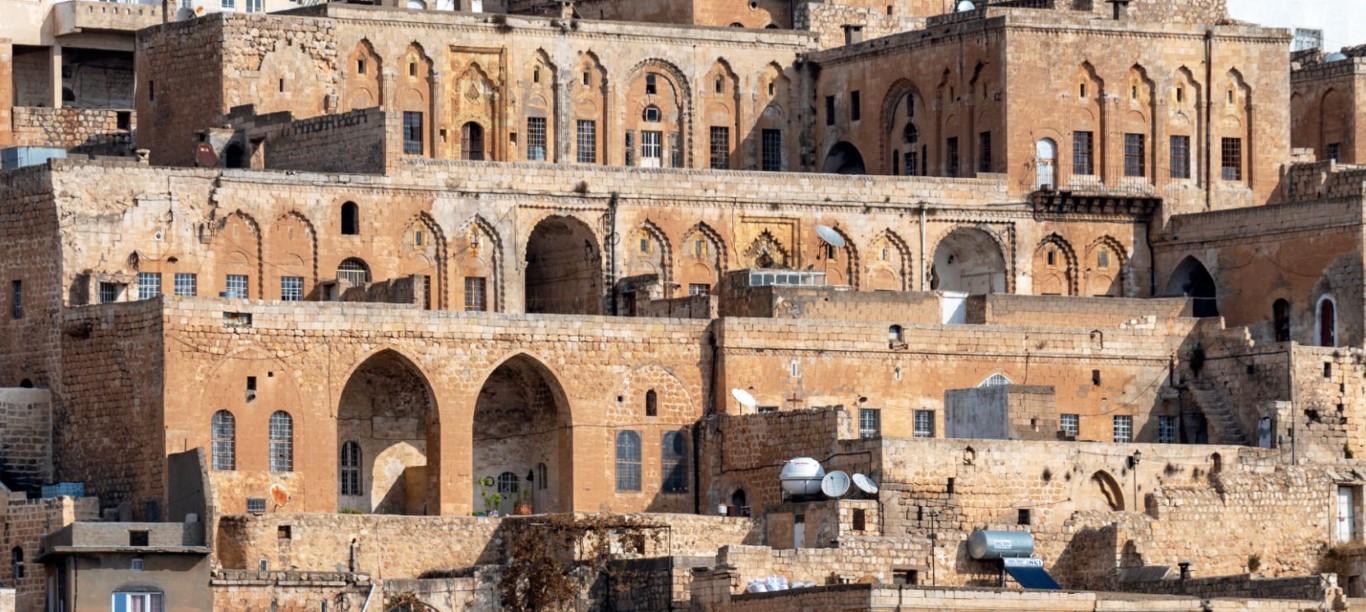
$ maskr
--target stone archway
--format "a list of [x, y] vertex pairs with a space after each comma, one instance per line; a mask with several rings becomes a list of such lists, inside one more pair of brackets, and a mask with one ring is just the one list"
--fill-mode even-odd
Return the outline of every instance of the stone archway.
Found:
[[971, 228], [959, 228], [951, 232], [940, 241], [935, 250], [932, 271], [932, 290], [962, 292], [977, 295], [992, 293], [1005, 293], [1007, 289], [1005, 260], [1000, 247], [994, 238], [983, 230]]
[[1193, 316], [1198, 317], [1219, 317], [1216, 283], [1207, 269], [1200, 261], [1193, 257], [1186, 257], [1176, 268], [1169, 280], [1166, 290], [1166, 296], [1186, 296], [1191, 298], [1193, 303]]
[[539, 221], [528, 240], [526, 250], [525, 286], [526, 313], [603, 315], [604, 297], [602, 271], [602, 254], [593, 231], [584, 222], [571, 217], [553, 216]]
[[410, 360], [394, 351], [384, 350], [366, 359], [351, 375], [342, 392], [337, 419], [337, 478], [338, 508], [388, 514], [420, 515], [439, 512], [439, 415], [432, 392], [425, 376]]
[[840, 141], [831, 148], [822, 167], [822, 172], [851, 175], [860, 175], [867, 174], [863, 156], [856, 146], [846, 141]]
[[[555, 375], [541, 362], [525, 354], [519, 354], [503, 362], [486, 378], [476, 400], [473, 424], [473, 471], [474, 477], [473, 506], [476, 511], [488, 511], [482, 495], [500, 491], [505, 499], [496, 509], [509, 514], [524, 488], [529, 488], [528, 499], [537, 513], [569, 511], [573, 509], [573, 464], [571, 415], [567, 398]], [[483, 488], [478, 482], [487, 477], [494, 479], [494, 485]], [[500, 476], [508, 474], [514, 478], [500, 481]]]

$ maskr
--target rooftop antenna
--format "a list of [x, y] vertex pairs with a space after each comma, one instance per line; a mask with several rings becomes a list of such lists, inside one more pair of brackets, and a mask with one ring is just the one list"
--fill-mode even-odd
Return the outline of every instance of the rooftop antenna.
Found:
[[757, 404], [755, 398], [746, 390], [738, 388], [733, 388], [731, 394], [742, 406], [753, 409]]

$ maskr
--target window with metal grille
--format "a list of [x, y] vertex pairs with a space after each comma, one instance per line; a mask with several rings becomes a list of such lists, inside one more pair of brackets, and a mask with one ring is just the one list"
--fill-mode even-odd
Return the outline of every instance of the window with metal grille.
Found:
[[651, 73], [646, 75], [646, 87], [645, 93], [648, 95], [653, 95], [657, 94], [657, 74]]
[[1158, 442], [1172, 444], [1177, 443], [1177, 416], [1158, 416]]
[[98, 290], [100, 303], [110, 303], [118, 300], [122, 292], [123, 288], [122, 284], [107, 282], [100, 282]]
[[664, 492], [686, 492], [688, 488], [687, 461], [687, 447], [685, 435], [680, 432], [664, 432], [662, 441], [661, 456], [662, 486]]
[[1127, 443], [1132, 441], [1132, 416], [1113, 416], [1113, 441], [1116, 443]]
[[576, 162], [581, 163], [591, 164], [597, 162], [596, 149], [596, 120], [578, 120], [576, 135]]
[[352, 286], [357, 287], [364, 286], [370, 282], [370, 272], [368, 266], [364, 261], [357, 258], [349, 258], [342, 261], [339, 265], [337, 271], [337, 279], [342, 280]]
[[647, 122], [656, 123], [660, 122], [662, 118], [662, 114], [660, 110], [657, 106], [651, 105], [645, 108], [643, 112], [643, 120]]
[[1059, 426], [1064, 435], [1075, 438], [1079, 435], [1079, 414], [1061, 414], [1059, 418]]
[[991, 172], [992, 168], [992, 144], [990, 132], [979, 133], [979, 157], [978, 172], [987, 173]]
[[902, 171], [908, 176], [917, 176], [919, 173], [919, 157], [917, 152], [913, 151], [909, 151], [904, 154], [904, 159]]
[[1170, 177], [1174, 179], [1189, 179], [1191, 175], [1190, 136], [1170, 136]]
[[659, 131], [641, 131], [641, 151], [640, 153], [643, 163], [648, 165], [652, 162], [657, 167], [662, 156], [663, 137], [663, 133]]
[[913, 416], [913, 427], [914, 437], [923, 438], [933, 438], [935, 434], [935, 424], [934, 411], [930, 410], [915, 410]]
[[12, 283], [12, 318], [17, 319], [23, 318], [23, 293], [21, 280], [14, 280]]
[[713, 169], [727, 169], [729, 166], [730, 144], [730, 131], [728, 127], [720, 126], [712, 126], [710, 129], [710, 167]]
[[634, 141], [635, 133], [631, 131], [627, 131], [625, 134], [624, 143], [624, 158], [626, 166], [630, 166], [634, 165], [635, 158]]
[[226, 410], [219, 410], [212, 416], [211, 431], [212, 440], [211, 451], [211, 461], [212, 469], [222, 471], [230, 471], [235, 470], [235, 416]]
[[138, 299], [142, 300], [152, 299], [161, 295], [161, 274], [153, 272], [142, 272], [137, 275]]
[[1141, 177], [1146, 176], [1145, 134], [1125, 134], [1125, 177]]
[[835, 98], [833, 95], [825, 97], [825, 122], [827, 126], [833, 126], [835, 123], [835, 115], [836, 105]]
[[1242, 181], [1242, 140], [1238, 138], [1223, 138], [1221, 144], [1221, 175], [1224, 181]]
[[246, 12], [250, 13], [261, 12], [263, 9], [263, 0], [246, 0]]
[[424, 310], [432, 310], [432, 296], [431, 275], [422, 275], [423, 301]]
[[197, 295], [197, 275], [193, 273], [176, 273], [174, 276], [174, 292], [176, 296], [193, 297]]
[[763, 129], [761, 133], [762, 154], [761, 167], [763, 171], [782, 171], [782, 129]]
[[543, 161], [547, 159], [547, 128], [546, 117], [528, 117], [527, 122], [527, 159], [533, 161]]
[[946, 147], [947, 151], [947, 163], [946, 172], [948, 177], [957, 177], [960, 171], [958, 137], [951, 137], [947, 139]]
[[520, 491], [520, 481], [517, 475], [511, 472], [503, 472], [497, 477], [496, 484], [498, 493], [502, 494], [505, 500], [511, 499]]
[[249, 297], [248, 280], [248, 275], [238, 275], [230, 274], [226, 276], [225, 289], [225, 297], [230, 298], [245, 299]]
[[1002, 374], [998, 373], [994, 373], [982, 381], [977, 387], [981, 388], [1010, 385], [1012, 381]]
[[851, 121], [859, 121], [861, 118], [861, 100], [859, 91], [852, 91], [850, 94], [850, 117]]
[[881, 434], [881, 409], [868, 409], [866, 408], [859, 411], [859, 432], [861, 438], [868, 438], [879, 437]]
[[340, 468], [339, 475], [340, 494], [344, 496], [357, 496], [362, 495], [361, 484], [361, 447], [356, 441], [347, 441], [341, 446], [339, 461]]
[[404, 111], [402, 116], [403, 120], [403, 153], [413, 155], [420, 155], [424, 153], [423, 136], [423, 112]]
[[277, 411], [270, 416], [269, 423], [269, 468], [272, 473], [289, 472], [293, 471], [293, 427], [292, 418], [287, 412]]
[[289, 276], [281, 277], [281, 300], [286, 301], [302, 301], [304, 293], [304, 281], [303, 277]]
[[1073, 164], [1072, 171], [1073, 175], [1089, 176], [1094, 175], [1094, 133], [1089, 131], [1078, 131], [1073, 133]]
[[682, 168], [684, 165], [683, 161], [682, 138], [680, 133], [669, 133], [670, 156], [671, 160], [670, 166], [674, 168]]
[[1341, 143], [1330, 143], [1326, 145], [1326, 159], [1333, 161], [1340, 161], [1341, 151]]
[[710, 284], [692, 283], [689, 286], [689, 295], [697, 296], [698, 295], [710, 295]]
[[481, 312], [487, 310], [486, 291], [486, 277], [465, 277], [465, 311], [472, 311]]
[[627, 430], [618, 433], [616, 439], [616, 490], [621, 491], [640, 491], [642, 487], [641, 464], [641, 440], [638, 432]]

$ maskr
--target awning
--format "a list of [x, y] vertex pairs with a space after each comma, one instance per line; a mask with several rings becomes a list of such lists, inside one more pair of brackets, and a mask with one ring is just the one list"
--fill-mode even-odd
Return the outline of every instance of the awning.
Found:
[[1026, 589], [1061, 590], [1061, 586], [1045, 571], [1042, 559], [1024, 558], [1004, 558], [1003, 563], [1005, 571], [1022, 587]]

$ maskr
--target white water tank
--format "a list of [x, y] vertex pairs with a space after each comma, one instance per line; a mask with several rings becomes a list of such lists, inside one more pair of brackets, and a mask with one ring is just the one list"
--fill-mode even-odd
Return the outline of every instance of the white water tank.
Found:
[[821, 492], [821, 482], [825, 475], [825, 471], [818, 461], [805, 457], [798, 457], [785, 462], [780, 475], [783, 490], [790, 495], [813, 495]]

